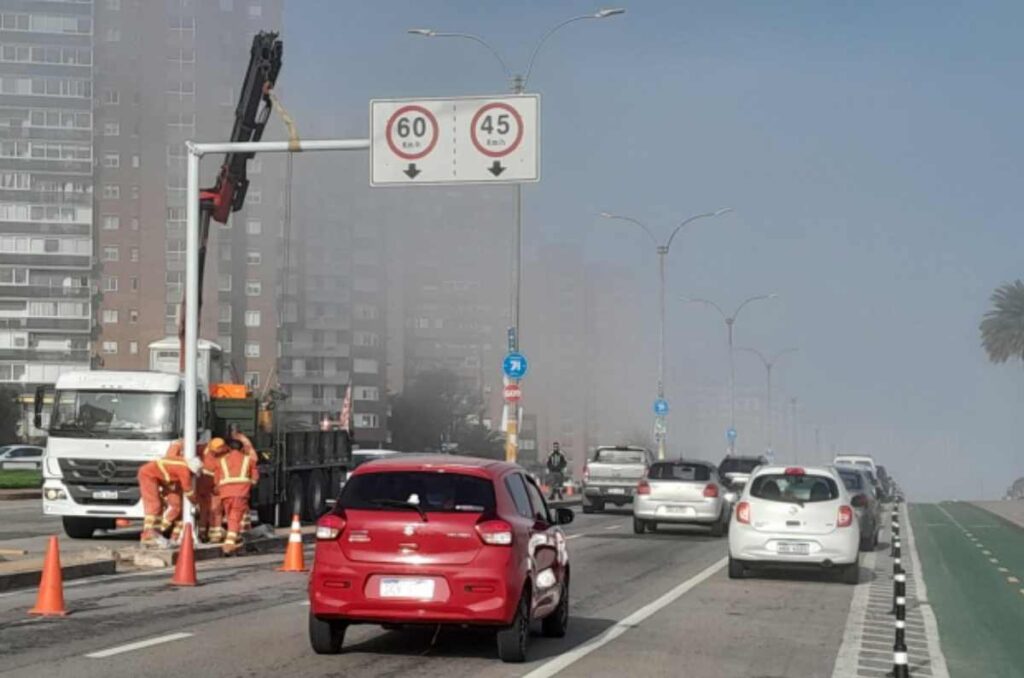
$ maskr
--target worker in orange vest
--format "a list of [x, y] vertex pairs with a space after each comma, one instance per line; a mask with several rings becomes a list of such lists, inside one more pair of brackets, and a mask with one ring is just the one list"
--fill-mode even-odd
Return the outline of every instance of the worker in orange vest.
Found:
[[144, 524], [141, 541], [144, 545], [156, 543], [157, 533], [157, 519], [163, 515], [165, 523], [161, 525], [161, 529], [180, 524], [182, 495], [186, 496], [191, 500], [193, 495], [191, 470], [183, 457], [182, 441], [173, 441], [169, 447], [164, 457], [147, 462], [140, 467], [137, 476], [144, 509]]
[[[258, 463], [258, 456], [254, 446], [249, 438], [242, 432], [237, 424], [231, 424], [229, 427], [229, 437], [233, 440], [241, 442], [243, 451], [251, 457], [253, 466]], [[251, 527], [251, 509], [243, 515], [240, 531], [241, 530], [240, 534], [244, 534], [250, 531]]]
[[224, 539], [224, 529], [223, 524], [224, 516], [220, 498], [216, 491], [215, 473], [218, 457], [226, 453], [230, 450], [223, 438], [213, 438], [206, 446], [201, 455], [202, 467], [198, 477], [196, 490], [199, 509], [199, 536], [201, 540], [213, 543], [221, 543]]
[[228, 442], [229, 452], [218, 457], [215, 472], [216, 487], [227, 519], [227, 535], [222, 549], [226, 555], [232, 555], [239, 547], [239, 535], [244, 517], [249, 511], [249, 501], [252, 487], [258, 482], [259, 475], [255, 458], [246, 452], [241, 441], [232, 439]]

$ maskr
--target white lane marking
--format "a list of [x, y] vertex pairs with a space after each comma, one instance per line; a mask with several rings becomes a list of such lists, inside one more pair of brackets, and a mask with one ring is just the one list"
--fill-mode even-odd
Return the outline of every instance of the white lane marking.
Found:
[[[908, 549], [911, 557], [916, 591], [915, 596], [919, 603], [919, 608], [924, 625], [928, 646], [930, 665], [933, 678], [949, 678], [949, 673], [945, 658], [941, 648], [937, 622], [934, 612], [927, 598], [927, 589], [910, 517], [908, 507], [905, 511], [907, 518], [906, 522]], [[956, 522], [951, 515], [939, 506], [940, 510]]]
[[983, 555], [990, 556], [991, 556], [991, 551], [986, 549], [982, 551]]
[[304, 600], [297, 603], [298, 606], [309, 606], [311, 602], [307, 599], [308, 600]]
[[1007, 582], [1015, 584], [1020, 582], [1019, 578], [1014, 576], [1011, 576], [1007, 578]]
[[728, 558], [722, 558], [688, 580], [680, 584], [663, 595], [613, 625], [591, 640], [573, 649], [550, 660], [527, 674], [523, 678], [549, 678], [591, 653], [622, 635], [676, 600], [724, 568], [728, 561]]
[[[838, 652], [832, 675], [833, 678], [844, 678], [857, 675], [858, 661], [865, 629], [864, 621], [869, 604], [870, 593], [872, 584], [869, 580], [857, 584], [851, 602], [841, 646]], [[876, 552], [872, 551], [865, 558], [861, 565], [872, 572], [875, 571]]]
[[614, 523], [613, 525], [609, 525], [603, 528], [606, 530], [613, 530], [618, 529], [622, 526]]
[[1010, 571], [1005, 567], [999, 567], [998, 569], [1000, 573], [1007, 573]]
[[193, 633], [181, 632], [153, 638], [123, 645], [117, 646], [85, 655], [85, 657], [95, 659], [101, 659], [170, 642], [192, 637]]
[[566, 541], [580, 538], [584, 536], [586, 536], [582, 534], [572, 534], [574, 535], [566, 536]]

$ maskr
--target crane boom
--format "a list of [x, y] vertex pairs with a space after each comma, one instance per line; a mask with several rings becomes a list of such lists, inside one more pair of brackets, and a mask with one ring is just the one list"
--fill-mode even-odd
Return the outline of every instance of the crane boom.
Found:
[[[230, 142], [247, 142], [260, 140], [273, 108], [271, 93], [282, 65], [283, 45], [276, 32], [259, 32], [253, 39], [248, 66], [235, 112], [235, 119], [230, 138]], [[210, 221], [226, 223], [231, 213], [240, 210], [244, 204], [249, 182], [247, 175], [247, 163], [255, 154], [228, 152], [225, 156], [214, 187], [200, 190], [199, 311], [202, 305], [202, 294]], [[184, 330], [185, 304], [183, 299], [179, 321], [180, 359], [181, 369], [184, 370]]]

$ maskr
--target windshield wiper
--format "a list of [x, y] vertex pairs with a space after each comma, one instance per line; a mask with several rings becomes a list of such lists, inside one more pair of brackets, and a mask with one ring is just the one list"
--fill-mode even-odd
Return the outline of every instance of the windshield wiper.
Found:
[[379, 499], [377, 500], [371, 500], [369, 503], [376, 505], [389, 507], [410, 509], [418, 512], [421, 517], [423, 522], [428, 522], [428, 517], [426, 511], [418, 504], [399, 500], [389, 499]]

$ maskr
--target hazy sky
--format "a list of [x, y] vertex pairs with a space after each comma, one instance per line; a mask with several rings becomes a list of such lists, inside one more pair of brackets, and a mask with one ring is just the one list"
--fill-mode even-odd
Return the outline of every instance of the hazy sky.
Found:
[[[573, 24], [554, 38], [540, 57], [528, 89], [542, 94], [542, 182], [526, 190], [527, 238], [577, 244], [591, 260], [618, 257], [655, 296], [653, 254], [642, 235], [596, 219], [602, 209], [634, 216], [665, 235], [686, 215], [730, 205], [736, 214], [696, 226], [678, 239], [670, 258], [669, 297], [708, 296], [730, 306], [754, 293], [779, 292], [780, 300], [747, 311], [737, 324], [737, 343], [769, 350], [796, 345], [802, 352], [778, 371], [779, 397], [799, 396], [805, 425], [820, 426], [823, 445], [876, 452], [918, 498], [950, 498], [1000, 494], [1024, 470], [1019, 419], [1024, 381], [1021, 366], [990, 366], [979, 347], [977, 326], [994, 286], [1022, 274], [1019, 213], [1024, 106], [1019, 77], [1024, 60], [1024, 5], [1014, 2], [699, 3], [633, 1], [624, 17]], [[283, 93], [299, 120], [332, 121], [336, 133], [364, 137], [372, 97], [493, 93], [507, 89], [499, 67], [486, 51], [467, 41], [415, 38], [404, 31], [415, 26], [479, 33], [501, 50], [514, 69], [525, 62], [535, 41], [551, 24], [598, 7], [588, 2], [291, 1], [286, 6]], [[672, 302], [669, 395], [691, 383], [720, 384], [724, 375], [723, 331], [712, 312]], [[741, 358], [738, 381], [756, 387], [764, 370]]]

